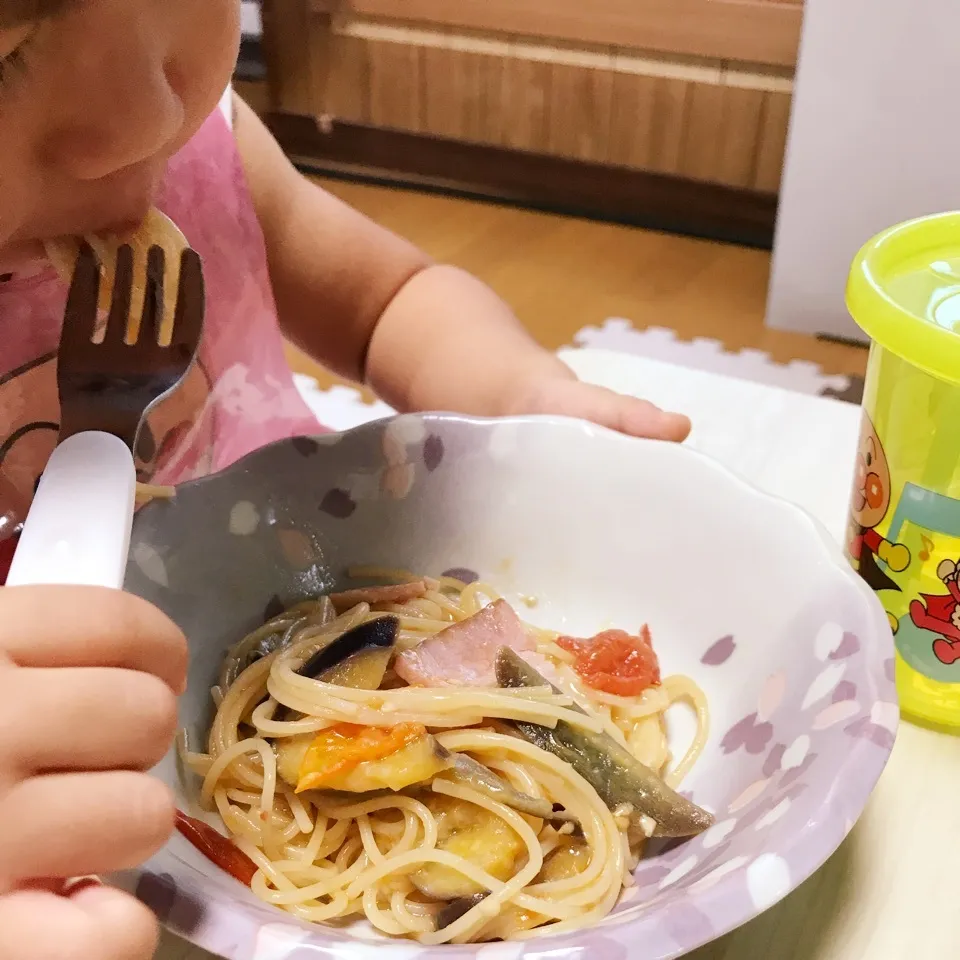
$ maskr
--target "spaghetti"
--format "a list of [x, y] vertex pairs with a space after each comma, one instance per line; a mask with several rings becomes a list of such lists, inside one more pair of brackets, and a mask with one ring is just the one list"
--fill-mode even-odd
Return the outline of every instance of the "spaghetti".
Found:
[[142, 505], [156, 499], [165, 500], [173, 499], [176, 495], [175, 487], [168, 485], [158, 485], [139, 482], [136, 485], [135, 495], [137, 504]]
[[[670, 677], [630, 698], [594, 690], [574, 671], [575, 659], [556, 634], [523, 624], [520, 650], [511, 650], [507, 628], [515, 616], [491, 586], [369, 569], [355, 573], [400, 585], [335, 595], [294, 607], [246, 637], [230, 651], [214, 695], [217, 708], [206, 753], [184, 752], [185, 763], [202, 778], [201, 804], [218, 812], [236, 847], [250, 860], [242, 875], [258, 897], [307, 921], [328, 922], [364, 917], [380, 932], [432, 944], [514, 939], [570, 930], [598, 922], [614, 908], [651, 834], [688, 835], [709, 826], [709, 816], [671, 791], [693, 767], [708, 737], [708, 710], [703, 692], [689, 677]], [[694, 707], [698, 732], [684, 756], [672, 765], [664, 716], [680, 700]], [[496, 679], [463, 687], [457, 671], [485, 657], [482, 630], [495, 633]], [[590, 773], [594, 749], [620, 771], [602, 784]], [[454, 676], [444, 676], [443, 657], [453, 652]], [[404, 681], [414, 671], [418, 686]]]

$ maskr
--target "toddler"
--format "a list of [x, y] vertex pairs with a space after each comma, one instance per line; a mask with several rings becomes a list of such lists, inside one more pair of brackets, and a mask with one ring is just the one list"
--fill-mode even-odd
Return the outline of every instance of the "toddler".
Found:
[[[135, 452], [141, 479], [173, 484], [219, 469], [268, 441], [320, 430], [295, 389], [283, 355], [284, 336], [339, 374], [364, 382], [400, 411], [440, 409], [479, 415], [550, 413], [580, 417], [633, 435], [681, 441], [690, 427], [685, 418], [578, 381], [565, 366], [529, 338], [506, 305], [487, 287], [455, 268], [434, 263], [422, 252], [352, 210], [298, 174], [251, 109], [227, 93], [239, 41], [239, 0], [0, 0], [0, 517], [21, 520], [59, 432], [55, 356], [67, 290], [43, 257], [43, 239], [135, 226], [153, 204], [173, 219], [204, 259], [208, 298], [207, 324], [198, 362], [181, 390], [154, 412]], [[185, 683], [186, 646], [177, 628], [155, 609], [131, 596], [103, 589], [0, 588], [0, 960], [149, 960], [157, 941], [154, 919], [134, 900], [90, 881], [63, 881], [137, 865], [165, 843], [173, 827], [173, 799], [146, 772], [168, 750], [174, 730], [176, 697]], [[8, 538], [0, 547], [0, 583], [15, 544]]]

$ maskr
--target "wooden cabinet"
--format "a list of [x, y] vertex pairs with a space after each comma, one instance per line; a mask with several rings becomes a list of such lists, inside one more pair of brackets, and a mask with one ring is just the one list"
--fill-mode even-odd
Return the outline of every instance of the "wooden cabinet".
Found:
[[423, 138], [424, 151], [439, 141], [502, 150], [506, 162], [515, 150], [539, 157], [774, 196], [778, 190], [790, 112], [793, 72], [803, 11], [798, 0], [265, 0], [265, 15], [275, 108], [282, 113], [318, 119], [320, 130], [354, 129], [399, 133]]
[[802, 17], [801, 0], [348, 0], [341, 9], [355, 15], [425, 23], [518, 36], [556, 39], [579, 44], [611, 45], [679, 54], [789, 66], [795, 65]]

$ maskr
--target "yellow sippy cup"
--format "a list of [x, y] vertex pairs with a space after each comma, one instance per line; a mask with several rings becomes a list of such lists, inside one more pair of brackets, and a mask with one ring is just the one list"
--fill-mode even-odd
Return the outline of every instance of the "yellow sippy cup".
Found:
[[960, 732], [960, 213], [948, 213], [900, 224], [870, 241], [859, 253], [851, 271], [846, 300], [852, 317], [872, 339], [863, 404], [864, 415], [858, 450], [846, 549], [852, 564], [881, 599], [894, 632], [897, 652], [896, 675], [902, 711], [906, 716]]

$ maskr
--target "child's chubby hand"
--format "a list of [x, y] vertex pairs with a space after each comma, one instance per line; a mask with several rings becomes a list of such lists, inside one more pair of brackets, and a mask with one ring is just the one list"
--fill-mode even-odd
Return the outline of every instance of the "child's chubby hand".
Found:
[[156, 947], [156, 923], [149, 911], [127, 895], [93, 883], [66, 880], [135, 867], [166, 843], [174, 824], [174, 801], [167, 787], [146, 773], [168, 750], [176, 727], [176, 697], [184, 688], [187, 657], [185, 640], [176, 626], [150, 604], [117, 590], [59, 587], [0, 588], [0, 960], [150, 960]]
[[690, 419], [680, 414], [665, 412], [650, 402], [619, 394], [606, 388], [581, 382], [570, 373], [558, 373], [525, 382], [512, 399], [507, 412], [513, 415], [526, 414], [549, 414], [579, 418], [631, 436], [676, 442], [683, 442], [691, 432]]

